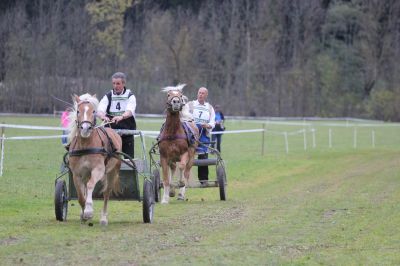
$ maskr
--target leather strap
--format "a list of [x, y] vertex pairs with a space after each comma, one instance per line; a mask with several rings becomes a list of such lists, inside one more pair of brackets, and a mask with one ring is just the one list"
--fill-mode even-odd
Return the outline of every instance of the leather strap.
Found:
[[70, 151], [68, 154], [70, 155], [68, 156], [80, 156], [92, 154], [103, 154], [108, 155], [109, 153], [103, 148], [90, 148], [86, 149], [83, 149]]

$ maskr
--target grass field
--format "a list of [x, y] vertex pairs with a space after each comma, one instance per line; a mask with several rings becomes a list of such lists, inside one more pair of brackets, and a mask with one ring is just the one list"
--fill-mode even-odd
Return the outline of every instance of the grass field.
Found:
[[[64, 152], [59, 139], [47, 140], [8, 140], [5, 145], [4, 173], [0, 180], [0, 265], [247, 265], [400, 265], [400, 135], [398, 126], [367, 126], [357, 127], [357, 140], [354, 146], [354, 126], [330, 126], [322, 122], [315, 122], [305, 127], [300, 125], [265, 124], [264, 156], [262, 156], [262, 133], [228, 134], [223, 135], [222, 156], [225, 161], [228, 182], [227, 201], [220, 201], [218, 189], [188, 189], [187, 194], [188, 201], [182, 202], [172, 199], [169, 205], [156, 205], [153, 224], [144, 224], [142, 220], [141, 203], [134, 201], [111, 201], [109, 209], [109, 224], [106, 229], [99, 226], [100, 201], [95, 202], [95, 216], [92, 227], [79, 223], [80, 208], [75, 200], [69, 203], [68, 221], [57, 222], [54, 213], [54, 183]], [[0, 117], [0, 123], [58, 126], [59, 120], [55, 118]], [[52, 135], [61, 133], [6, 128], [6, 136]], [[227, 126], [228, 130], [263, 128], [263, 124], [246, 121], [228, 121]], [[159, 130], [161, 122], [141, 120], [137, 123], [143, 130]], [[305, 148], [303, 133], [288, 135], [289, 153], [285, 150], [284, 132], [295, 132], [307, 128]], [[315, 129], [315, 148], [313, 144], [311, 128]], [[147, 148], [151, 145], [152, 139], [146, 138]], [[329, 143], [329, 129], [331, 129], [331, 147]], [[375, 146], [372, 145], [372, 133], [375, 137]]]

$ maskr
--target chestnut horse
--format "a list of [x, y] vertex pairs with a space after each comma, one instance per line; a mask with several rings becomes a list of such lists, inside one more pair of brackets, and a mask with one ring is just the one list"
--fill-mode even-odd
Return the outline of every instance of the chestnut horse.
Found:
[[[163, 128], [160, 134], [158, 146], [159, 146], [160, 160], [162, 171], [164, 192], [161, 203], [168, 204], [171, 190], [171, 182], [176, 170], [176, 163], [178, 163], [179, 173], [179, 184], [180, 188], [178, 196], [178, 200], [183, 200], [185, 196], [185, 188], [189, 178], [191, 169], [193, 165], [194, 158], [198, 142], [196, 141], [190, 145], [180, 118], [184, 115], [181, 113], [182, 109], [185, 104], [185, 97], [182, 93], [183, 85], [175, 87], [168, 87], [163, 89], [163, 91], [168, 93], [166, 105], [167, 105], [167, 117]], [[191, 127], [196, 140], [198, 140], [199, 136], [199, 133], [197, 128], [193, 122], [187, 124]]]
[[81, 221], [84, 222], [93, 218], [93, 202], [92, 197], [93, 191], [98, 181], [102, 181], [104, 204], [101, 214], [100, 225], [108, 225], [107, 214], [107, 206], [111, 191], [118, 193], [119, 187], [119, 171], [121, 163], [120, 159], [115, 155], [115, 151], [121, 151], [122, 145], [121, 137], [114, 131], [110, 128], [96, 127], [96, 110], [99, 102], [94, 95], [85, 94], [81, 96], [74, 95], [74, 111], [70, 113], [70, 130], [69, 167], [73, 175], [73, 180], [77, 193], [79, 203], [81, 207]]

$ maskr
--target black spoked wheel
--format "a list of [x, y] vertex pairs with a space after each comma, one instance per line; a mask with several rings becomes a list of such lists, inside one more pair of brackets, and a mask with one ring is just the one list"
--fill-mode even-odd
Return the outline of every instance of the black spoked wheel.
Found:
[[154, 188], [154, 198], [155, 202], [160, 202], [161, 196], [161, 192], [160, 187], [161, 189], [160, 173], [158, 169], [156, 169], [153, 171], [153, 175], [152, 179]]
[[54, 197], [55, 213], [56, 219], [59, 221], [66, 221], [67, 217], [68, 207], [68, 202], [67, 189], [66, 184], [64, 180], [59, 179], [56, 181], [55, 188], [55, 199]]
[[153, 223], [154, 206], [155, 205], [154, 198], [153, 184], [149, 179], [145, 179], [144, 181], [143, 188], [143, 219], [144, 223]]
[[222, 165], [218, 165], [216, 169], [217, 175], [217, 179], [219, 188], [220, 196], [220, 200], [226, 201], [226, 175], [225, 170]]

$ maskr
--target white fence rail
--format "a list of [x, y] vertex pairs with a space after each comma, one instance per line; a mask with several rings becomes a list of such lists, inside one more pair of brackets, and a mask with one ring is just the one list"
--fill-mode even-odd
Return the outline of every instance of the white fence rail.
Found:
[[[280, 121], [274, 119], [262, 120], [263, 119], [241, 120], [238, 116], [239, 120], [229, 120], [230, 123], [239, 123], [242, 121], [256, 123], [264, 128], [241, 130], [232, 130], [221, 132], [214, 132], [211, 134], [233, 134], [262, 133], [261, 144], [257, 146], [261, 148], [261, 155], [265, 155], [265, 149], [269, 152], [273, 152], [271, 139], [281, 138], [284, 144], [276, 149], [282, 149], [287, 155], [292, 150], [294, 139], [298, 142], [294, 146], [298, 149], [300, 141], [302, 148], [306, 152], [309, 148], [314, 149], [323, 146], [332, 149], [338, 145], [339, 141], [344, 142], [339, 138], [343, 138], [343, 130], [346, 130], [347, 137], [346, 142], [355, 149], [359, 147], [362, 138], [364, 146], [366, 142], [369, 147], [375, 148], [378, 136], [377, 131], [379, 128], [390, 127], [397, 131], [397, 127], [400, 127], [400, 123], [387, 123], [354, 119], [346, 119], [343, 123], [325, 122], [316, 120]], [[0, 176], [2, 176], [5, 153], [4, 150], [5, 141], [14, 140], [33, 140], [61, 138], [66, 136], [64, 135], [36, 136], [12, 136], [6, 137], [5, 132], [5, 128], [26, 129], [32, 130], [63, 131], [62, 127], [37, 126], [31, 125], [0, 124], [1, 133], [0, 142]], [[159, 131], [142, 131], [145, 137], [155, 138], [159, 135]], [[289, 130], [275, 130], [274, 127], [284, 126]], [[334, 136], [336, 131], [341, 131], [337, 137]], [[385, 136], [380, 135], [379, 140], [385, 139]], [[159, 117], [151, 114], [151, 118]], [[351, 137], [348, 131], [352, 130]], [[400, 135], [395, 133], [393, 136]], [[400, 145], [400, 136], [399, 138], [399, 147]], [[362, 131], [362, 137], [360, 136]]]

